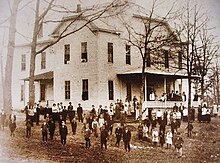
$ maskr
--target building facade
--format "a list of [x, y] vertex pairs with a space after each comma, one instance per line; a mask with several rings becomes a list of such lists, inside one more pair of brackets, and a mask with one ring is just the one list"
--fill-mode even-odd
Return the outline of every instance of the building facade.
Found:
[[[80, 102], [84, 108], [90, 109], [92, 104], [98, 107], [98, 105], [108, 106], [112, 103], [115, 103], [118, 98], [124, 101], [126, 97], [132, 100], [133, 95], [140, 99], [140, 92], [142, 84], [141, 75], [142, 64], [143, 62], [137, 47], [133, 46], [125, 39], [128, 35], [126, 29], [119, 20], [114, 17], [108, 17], [101, 20], [97, 20], [90, 23], [86, 26], [78, 31], [64, 38], [57, 43], [36, 56], [35, 83], [35, 101], [40, 102], [43, 107], [48, 103], [50, 107], [54, 103], [62, 102], [65, 106], [71, 101], [75, 108]], [[160, 58], [161, 63], [147, 66], [145, 70], [145, 97], [142, 102], [151, 100], [149, 98], [151, 92], [155, 92], [156, 95], [155, 102], [144, 103], [150, 107], [166, 107], [164, 103], [158, 101], [163, 94], [173, 91], [184, 92], [188, 94], [187, 76], [182, 69], [182, 57], [178, 47], [165, 47], [160, 50], [161, 54], [156, 56]], [[28, 101], [29, 93], [28, 89], [30, 56], [30, 44], [16, 46], [13, 81], [13, 105], [14, 109], [23, 108]], [[74, 16], [64, 18], [52, 32], [49, 38], [40, 40], [38, 44], [38, 49], [49, 43], [57, 37], [67, 25], [70, 22], [76, 17]], [[134, 24], [137, 29], [142, 29], [143, 18], [133, 14], [124, 15], [130, 24]], [[72, 25], [67, 32], [78, 28], [86, 23], [86, 19], [77, 19], [77, 23]], [[167, 22], [161, 25], [165, 33], [171, 30]], [[166, 102], [166, 105], [170, 107], [173, 103]]]

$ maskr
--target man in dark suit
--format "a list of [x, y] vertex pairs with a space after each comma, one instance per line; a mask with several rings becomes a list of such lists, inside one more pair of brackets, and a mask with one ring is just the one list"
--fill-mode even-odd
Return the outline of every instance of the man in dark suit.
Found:
[[131, 132], [130, 131], [126, 126], [123, 132], [123, 139], [124, 145], [126, 152], [128, 151], [129, 153], [130, 149]]
[[67, 126], [66, 126], [64, 121], [62, 121], [62, 124], [61, 124], [59, 132], [60, 132], [61, 140], [61, 142], [64, 146], [66, 143], [66, 139], [68, 132]]
[[70, 101], [67, 109], [68, 110], [68, 114], [70, 122], [71, 123], [75, 115], [73, 110], [73, 106], [71, 102]]
[[121, 127], [120, 128], [120, 124], [118, 124], [117, 128], [115, 130], [116, 140], [116, 144], [114, 144], [118, 147], [119, 147], [121, 138], [123, 133], [123, 131]]
[[83, 110], [80, 103], [79, 102], [77, 109], [78, 121], [81, 122], [79, 121], [83, 122], [82, 113], [83, 115]]
[[101, 136], [100, 134], [101, 142], [101, 149], [103, 149], [103, 144], [105, 147], [106, 150], [107, 148], [107, 142], [108, 132], [105, 127], [105, 125], [103, 125], [101, 131]]

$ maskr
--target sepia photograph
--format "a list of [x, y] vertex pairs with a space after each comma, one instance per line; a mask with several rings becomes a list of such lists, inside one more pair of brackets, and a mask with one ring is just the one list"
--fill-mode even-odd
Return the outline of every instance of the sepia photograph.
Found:
[[0, 163], [146, 163], [220, 163], [220, 9], [220, 0], [0, 0]]

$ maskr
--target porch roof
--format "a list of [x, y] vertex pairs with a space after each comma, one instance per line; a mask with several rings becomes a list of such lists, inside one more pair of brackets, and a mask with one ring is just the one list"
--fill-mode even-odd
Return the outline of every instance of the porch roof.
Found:
[[[187, 71], [182, 69], [182, 70], [175, 71], [173, 70], [166, 70], [153, 67], [149, 67], [145, 68], [145, 74], [159, 75], [164, 76], [170, 76], [183, 78], [187, 78], [188, 76]], [[140, 66], [139, 68], [132, 70], [117, 74], [120, 75], [125, 75], [140, 74], [142, 73], [142, 69]], [[192, 75], [192, 78], [200, 78], [200, 76], [196, 75]]]
[[[47, 72], [35, 75], [34, 78], [35, 81], [44, 80], [53, 79], [54, 77], [53, 71], [48, 71], [50, 72]], [[22, 80], [29, 81], [30, 77], [26, 78]]]

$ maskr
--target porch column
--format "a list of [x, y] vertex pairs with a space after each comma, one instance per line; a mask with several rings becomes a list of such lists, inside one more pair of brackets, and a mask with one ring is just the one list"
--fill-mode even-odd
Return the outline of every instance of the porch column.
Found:
[[166, 92], [166, 88], [167, 82], [166, 77], [164, 77], [164, 93], [168, 93]]
[[143, 84], [145, 84], [144, 97], [144, 101], [147, 101], [147, 77], [145, 73], [145, 83]]

